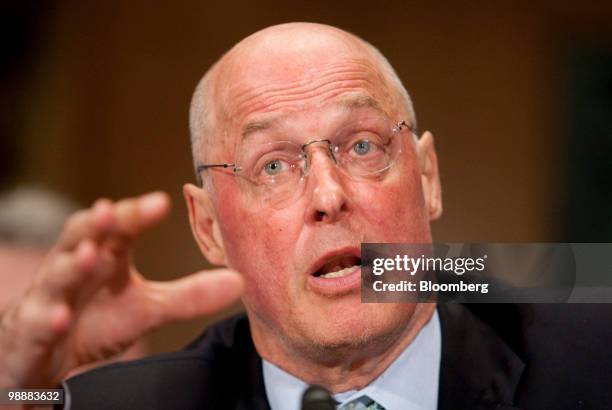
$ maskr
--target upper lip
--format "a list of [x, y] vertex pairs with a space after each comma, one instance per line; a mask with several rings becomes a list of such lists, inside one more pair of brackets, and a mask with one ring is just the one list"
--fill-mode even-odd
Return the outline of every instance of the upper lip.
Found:
[[318, 271], [322, 268], [330, 261], [334, 258], [340, 255], [345, 255], [354, 256], [361, 259], [361, 248], [353, 246], [347, 246], [328, 252], [319, 258], [311, 267], [308, 271], [308, 275], [312, 275]]

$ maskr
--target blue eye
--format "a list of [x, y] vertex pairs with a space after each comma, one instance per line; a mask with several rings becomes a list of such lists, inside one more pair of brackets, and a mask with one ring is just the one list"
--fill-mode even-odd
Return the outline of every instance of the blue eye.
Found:
[[366, 155], [370, 150], [370, 142], [367, 140], [361, 140], [354, 144], [353, 149], [358, 155]]
[[267, 174], [272, 176], [276, 175], [282, 171], [283, 167], [281, 160], [274, 160], [265, 164], [264, 169]]

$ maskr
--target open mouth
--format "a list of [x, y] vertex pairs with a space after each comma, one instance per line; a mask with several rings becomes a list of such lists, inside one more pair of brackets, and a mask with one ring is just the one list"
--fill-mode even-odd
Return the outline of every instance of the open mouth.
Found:
[[328, 279], [346, 276], [361, 266], [361, 259], [355, 255], [345, 254], [334, 256], [316, 271], [315, 271], [312, 276]]

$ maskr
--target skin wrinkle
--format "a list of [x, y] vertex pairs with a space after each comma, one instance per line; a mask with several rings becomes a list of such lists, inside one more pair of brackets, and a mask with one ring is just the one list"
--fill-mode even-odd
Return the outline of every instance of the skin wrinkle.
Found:
[[[293, 108], [292, 103], [296, 102], [289, 99], [286, 99], [282, 104], [268, 110], [267, 107], [261, 109], [261, 114], [265, 118], [252, 120], [247, 122], [242, 133], [243, 139], [254, 131], [258, 131], [267, 128], [271, 122], [278, 118], [284, 117], [296, 110], [287, 110], [284, 108], [289, 107]], [[324, 104], [333, 100], [340, 95], [344, 95], [351, 92], [362, 95], [362, 99], [366, 99], [375, 100], [368, 95], [361, 92], [363, 88], [357, 87], [337, 87], [329, 87], [330, 89], [325, 97], [319, 101], [319, 104]], [[285, 115], [281, 114], [265, 117], [268, 112], [273, 112], [276, 111], [286, 114]], [[359, 102], [354, 102], [354, 105], [359, 105]], [[345, 106], [350, 104], [344, 103]], [[261, 118], [259, 114], [257, 118]]]
[[[430, 242], [429, 215], [424, 186], [436, 185], [437, 181], [422, 182], [424, 176], [419, 165], [428, 151], [421, 151], [421, 144], [403, 133], [403, 151], [393, 167], [374, 182], [357, 181], [343, 174], [321, 149], [312, 154], [312, 166], [301, 195], [280, 210], [256, 202], [254, 197], [242, 193], [236, 178], [229, 173], [214, 172], [214, 217], [221, 233], [224, 256], [229, 266], [241, 272], [246, 282], [246, 291], [243, 298], [249, 316], [254, 343], [261, 356], [309, 383], [320, 383], [335, 392], [362, 387], [377, 377], [412, 340], [431, 316], [435, 305], [387, 304], [361, 304], [359, 288], [342, 295], [318, 295], [309, 286], [310, 269], [316, 260], [329, 251], [366, 242]], [[355, 94], [367, 95], [393, 120], [414, 121], [398, 90], [394, 90], [375, 57], [359, 39], [341, 31], [308, 24], [295, 24], [269, 28], [248, 38], [233, 48], [214, 68], [214, 84], [216, 127], [214, 146], [216, 160], [231, 161], [245, 125], [278, 114], [304, 137], [327, 134], [337, 123], [341, 102]], [[315, 216], [322, 213], [327, 219], [319, 220]]]
[[[238, 107], [248, 104], [252, 99], [256, 98], [261, 94], [281, 94], [288, 89], [295, 89], [294, 94], [300, 94], [300, 87], [304, 88], [304, 93], [309, 91], [308, 87], [310, 82], [314, 81], [315, 85], [318, 78], [321, 82], [325, 83], [326, 77], [340, 76], [344, 75], [348, 77], [352, 74], [358, 74], [367, 71], [374, 73], [375, 69], [369, 64], [363, 63], [359, 60], [355, 59], [349, 59], [341, 64], [331, 64], [327, 70], [327, 72], [322, 74], [320, 71], [313, 72], [312, 78], [307, 81], [303, 79], [288, 82], [283, 85], [277, 84], [264, 84], [249, 90], [248, 89], [236, 95], [235, 100]], [[350, 68], [354, 66], [361, 66], [366, 70], [357, 70]], [[253, 94], [251, 97], [247, 94]], [[316, 91], [316, 86], [313, 91]]]
[[[360, 92], [366, 94], [372, 99], [376, 101], [381, 101], [387, 108], [382, 110], [387, 113], [398, 112], [398, 108], [392, 108], [393, 105], [389, 99], [389, 93], [383, 93], [383, 96], [376, 98], [376, 96], [383, 87], [376, 87], [376, 83], [366, 77], [357, 82], [344, 79], [338, 79], [336, 83], [332, 82], [318, 87], [320, 92], [318, 94], [313, 91], [306, 98], [298, 99], [292, 95], [284, 98], [277, 98], [277, 101], [270, 102], [267, 96], [258, 96], [262, 101], [259, 103], [254, 103], [252, 107], [246, 108], [237, 108], [228, 114], [226, 120], [230, 122], [230, 126], [224, 130], [226, 134], [232, 133], [231, 129], [241, 129], [238, 124], [245, 123], [250, 116], [257, 114], [260, 116], [273, 112], [293, 112], [298, 111], [308, 104], [314, 103], [319, 106], [324, 106], [330, 101], [341, 95]], [[225, 156], [218, 156], [217, 161], [228, 161], [224, 158], [233, 158], [236, 145], [232, 146], [224, 145]], [[405, 114], [396, 117], [408, 118]], [[411, 117], [406, 121], [411, 122]], [[221, 110], [225, 113], [229, 110]], [[235, 100], [230, 97], [229, 101]]]
[[[244, 123], [248, 117], [254, 113], [262, 115], [272, 112], [290, 112], [300, 111], [304, 105], [311, 103], [312, 104], [311, 100], [315, 100], [315, 104], [322, 106], [339, 96], [351, 93], [364, 93], [364, 90], [370, 89], [375, 91], [369, 92], [365, 91], [368, 96], [376, 101], [380, 100], [382, 102], [383, 112], [390, 113], [399, 111], [395, 108], [391, 108], [392, 104], [387, 98], [376, 98], [376, 84], [370, 80], [365, 79], [361, 88], [358, 84], [353, 84], [341, 86], [331, 84], [325, 94], [321, 95], [314, 95], [307, 101], [302, 100], [298, 102], [294, 99], [287, 98], [283, 105], [271, 107], [263, 103], [250, 109], [244, 109], [245, 113], [241, 115], [237, 109], [235, 114], [225, 116], [225, 122], [230, 125], [223, 128], [222, 134], [227, 137], [221, 139], [218, 144], [212, 144], [218, 146], [222, 149], [215, 150], [215, 155], [211, 155], [209, 162], [234, 162], [235, 152], [240, 141], [234, 138], [234, 144], [232, 144], [232, 139], [226, 136], [236, 134], [233, 130], [242, 128], [237, 124]], [[408, 118], [406, 113], [403, 115], [393, 115], [398, 118]], [[218, 111], [225, 112], [228, 110], [222, 109]], [[388, 97], [387, 93], [384, 97]]]
[[[371, 88], [371, 93], [374, 97], [381, 94], [379, 99], [388, 102], [393, 100], [389, 85], [383, 75], [376, 70], [377, 65], [369, 60], [373, 59], [369, 49], [361, 47], [351, 47], [349, 53], [345, 50], [338, 55], [333, 57], [341, 61], [333, 61], [320, 67], [314, 67], [304, 73], [303, 64], [291, 62], [291, 67], [302, 72], [302, 76], [298, 75], [296, 79], [282, 77], [278, 80], [279, 75], [261, 75], [257, 78], [262, 84], [244, 84], [252, 81], [250, 76], [235, 72], [238, 68], [233, 68], [228, 62], [232, 59], [232, 54], [236, 54], [236, 58], [244, 58], [243, 66], [258, 66], [258, 64], [249, 64], [252, 57], [247, 55], [239, 49], [235, 51], [236, 47], [225, 56], [226, 60], [220, 62], [215, 68], [217, 73], [222, 72], [229, 78], [236, 76], [237, 81], [218, 82], [216, 87], [217, 94], [220, 98], [220, 123], [229, 124], [230, 129], [235, 129], [235, 124], [244, 122], [243, 118], [259, 110], [269, 112], [277, 108], [282, 109], [287, 109], [286, 105], [300, 100], [299, 96], [305, 93], [310, 97], [317, 94], [317, 88], [327, 86], [334, 89], [329, 98], [333, 98], [339, 92], [343, 82], [358, 81], [363, 81], [364, 84], [355, 83], [345, 85], [345, 87], [358, 87], [365, 85], [364, 89]], [[341, 73], [361, 73], [356, 79], [352, 76], [348, 77], [336, 74], [339, 69]], [[351, 57], [350, 53], [355, 49], [359, 50], [359, 57]], [[232, 84], [226, 88], [220, 88], [221, 83]], [[285, 97], [275, 98], [279, 92], [285, 93]], [[245, 41], [243, 49], [247, 49], [248, 44], [253, 41]], [[306, 104], [309, 98], [304, 98], [300, 101]], [[253, 99], [258, 99], [258, 103], [253, 103]], [[273, 104], [282, 104], [278, 108]], [[356, 43], [351, 39], [351, 44]], [[254, 74], [249, 70], [248, 74]]]
[[[328, 65], [328, 73], [325, 75], [344, 74], [349, 74], [354, 71], [351, 67], [356, 66], [360, 66], [367, 69], [372, 72], [376, 71], [374, 66], [359, 59], [346, 58], [340, 63], [333, 63]], [[309, 78], [305, 79], [303, 78], [285, 82], [285, 86], [293, 87], [301, 84], [305, 85], [314, 78], [314, 79], [322, 77], [318, 70], [309, 70]], [[266, 91], [272, 91], [280, 89], [278, 88], [283, 86], [273, 85], [266, 83], [248, 90], [255, 93], [262, 93]], [[241, 97], [244, 93], [237, 95], [237, 97]]]
[[258, 112], [265, 113], [280, 110], [290, 106], [295, 103], [300, 103], [307, 104], [309, 99], [319, 98], [322, 105], [339, 94], [352, 90], [358, 91], [362, 85], [370, 85], [367, 81], [358, 79], [344, 79], [341, 81], [327, 83], [319, 87], [319, 90], [312, 90], [307, 93], [295, 94], [288, 96], [281, 97], [271, 96], [266, 97], [264, 101], [261, 101], [258, 105], [254, 105], [250, 110], [245, 112], [247, 116], [252, 112]]
[[[307, 104], [310, 100], [317, 99], [323, 104], [339, 94], [346, 92], [350, 90], [356, 91], [362, 89], [372, 88], [374, 84], [366, 78], [343, 78], [333, 80], [311, 88], [306, 92], [295, 92], [288, 87], [284, 96], [268, 95], [264, 94], [257, 96], [260, 101], [251, 105], [248, 109], [240, 105], [230, 113], [230, 117], [238, 117], [237, 113], [241, 113], [244, 118], [256, 112], [265, 113], [282, 110], [292, 105], [298, 103]], [[289, 96], [286, 92], [290, 92]]]
[[[357, 91], [354, 93], [342, 93], [340, 100], [338, 101], [338, 105], [348, 110], [348, 112], [352, 112], [362, 108], [370, 108], [381, 114], [385, 114], [384, 110], [380, 106], [373, 98], [366, 94]], [[267, 131], [274, 128], [276, 124], [286, 119], [287, 115], [283, 114], [248, 122], [243, 129], [241, 143], [243, 143], [248, 137], [261, 132]]]

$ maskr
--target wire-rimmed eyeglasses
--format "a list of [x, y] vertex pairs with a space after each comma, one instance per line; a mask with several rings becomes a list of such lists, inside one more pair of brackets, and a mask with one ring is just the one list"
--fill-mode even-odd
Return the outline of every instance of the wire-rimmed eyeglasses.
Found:
[[313, 139], [303, 144], [283, 138], [257, 144], [248, 145], [248, 149], [238, 150], [235, 163], [204, 164], [197, 167], [197, 173], [200, 178], [202, 172], [212, 169], [231, 169], [234, 175], [241, 177], [241, 190], [259, 200], [274, 206], [282, 205], [299, 193], [303, 187], [305, 178], [309, 174], [312, 163], [312, 153], [317, 148], [324, 148], [331, 161], [350, 178], [363, 179], [380, 179], [393, 165], [402, 149], [402, 139], [395, 137], [404, 129], [412, 129], [405, 120], [393, 124], [383, 115], [369, 117], [354, 121], [343, 127], [329, 139]]

